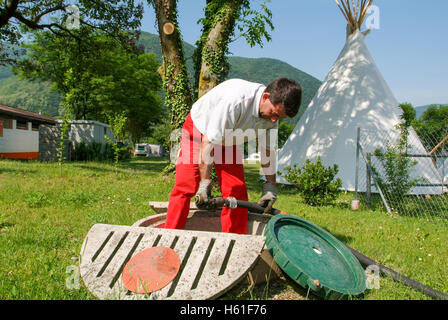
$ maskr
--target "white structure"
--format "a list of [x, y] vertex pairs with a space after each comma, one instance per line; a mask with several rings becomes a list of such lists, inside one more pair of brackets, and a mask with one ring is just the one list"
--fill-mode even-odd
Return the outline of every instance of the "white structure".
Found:
[[148, 157], [150, 156], [154, 156], [159, 157], [164, 155], [164, 151], [162, 146], [157, 144], [141, 143], [136, 143], [134, 151], [134, 155], [143, 155]]
[[148, 144], [144, 143], [137, 143], [136, 145], [135, 143], [134, 155], [137, 155], [148, 156], [149, 152], [149, 149]]
[[448, 184], [448, 158], [446, 159], [439, 159], [436, 161], [439, 175], [440, 175], [442, 180], [444, 184]]
[[37, 159], [39, 155], [39, 125], [44, 124], [54, 125], [56, 119], [52, 117], [43, 115], [25, 110], [2, 105], [0, 105], [0, 158], [19, 159]]
[[[92, 142], [98, 142], [104, 144], [108, 143], [104, 136], [106, 136], [113, 140], [113, 135], [111, 131], [110, 126], [101, 122], [90, 120], [70, 120], [70, 129], [68, 132], [68, 139], [75, 143], [79, 143], [83, 141], [84, 143], [88, 144]], [[62, 124], [63, 120], [57, 120], [57, 124]]]
[[149, 156], [155, 156], [157, 157], [162, 156], [164, 155], [164, 151], [162, 145], [156, 144], [148, 144], [149, 148]]
[[[356, 141], [358, 127], [370, 132], [397, 132], [395, 126], [401, 122], [402, 111], [398, 102], [383, 78], [367, 48], [364, 42], [365, 35], [357, 29], [349, 36], [343, 49], [326, 78], [285, 144], [278, 154], [278, 170], [283, 172], [285, 167], [297, 164], [301, 167], [307, 158], [314, 162], [319, 155], [324, 166], [338, 165], [339, 171], [337, 177], [341, 178], [343, 189], [353, 191], [355, 186]], [[440, 179], [429, 158], [417, 158], [418, 163], [415, 171], [418, 176], [427, 178], [430, 183], [440, 183]], [[428, 154], [412, 128], [409, 141], [415, 141], [412, 150], [412, 154]], [[365, 143], [371, 148], [370, 153], [376, 148], [382, 148], [386, 147], [386, 142], [375, 136], [366, 138]], [[440, 193], [440, 188], [417, 188], [412, 189], [412, 193]], [[277, 177], [278, 182], [287, 183], [283, 178]]]

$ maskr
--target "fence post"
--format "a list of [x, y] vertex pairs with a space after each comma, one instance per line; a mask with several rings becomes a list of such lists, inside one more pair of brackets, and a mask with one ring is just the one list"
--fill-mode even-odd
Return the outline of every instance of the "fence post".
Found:
[[357, 127], [356, 151], [355, 170], [355, 200], [357, 200], [358, 188], [358, 183], [359, 165], [359, 152], [360, 134], [360, 127]]
[[366, 155], [364, 151], [360, 145], [360, 152], [362, 156], [364, 161], [365, 161], [369, 171], [374, 180], [375, 184], [376, 187], [381, 197], [386, 208], [388, 213], [391, 214], [391, 210], [383, 193], [381, 189], [378, 184], [373, 172], [372, 168], [369, 164], [367, 160]]
[[[444, 189], [444, 188], [443, 184], [448, 183], [448, 181], [444, 181], [445, 179], [445, 162], [447, 158], [442, 158], [442, 168], [441, 181], [442, 187], [441, 192], [443, 195]], [[442, 147], [442, 155], [445, 155], [445, 143]]]
[[366, 153], [367, 162], [366, 165], [366, 194], [367, 202], [368, 206], [370, 206], [371, 196], [371, 174], [369, 168], [371, 165], [371, 155], [370, 153]]

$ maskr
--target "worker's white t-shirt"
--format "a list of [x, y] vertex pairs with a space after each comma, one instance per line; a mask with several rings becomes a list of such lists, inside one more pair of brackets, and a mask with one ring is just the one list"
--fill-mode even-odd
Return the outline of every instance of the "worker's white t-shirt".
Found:
[[[232, 79], [223, 82], [212, 89], [194, 103], [191, 110], [191, 116], [193, 123], [200, 133], [207, 136], [208, 140], [215, 144], [232, 145], [236, 140], [228, 137], [233, 134], [245, 136], [246, 141], [253, 140], [263, 134], [270, 136], [270, 129], [278, 129], [278, 124], [259, 116], [259, 109], [261, 98], [266, 86], [261, 84], [239, 79]], [[272, 149], [267, 142], [267, 149]]]

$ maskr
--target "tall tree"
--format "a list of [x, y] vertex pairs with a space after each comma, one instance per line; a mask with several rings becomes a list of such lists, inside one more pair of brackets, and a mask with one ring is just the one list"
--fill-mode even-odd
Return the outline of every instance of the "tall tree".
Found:
[[116, 45], [116, 42], [103, 32], [93, 30], [89, 27], [84, 26], [75, 31], [76, 37], [59, 36], [47, 31], [37, 32], [33, 43], [27, 46], [27, 58], [17, 63], [19, 67], [14, 70], [29, 79], [39, 79], [51, 82], [53, 86], [63, 97], [63, 103], [68, 109], [74, 119], [86, 119], [106, 122], [112, 115], [124, 113], [127, 119], [127, 130], [132, 141], [136, 142], [144, 135], [148, 135], [151, 127], [160, 121], [162, 111], [160, 98], [157, 93], [161, 88], [161, 81], [157, 71], [159, 64], [154, 54], [145, 54], [142, 49], [136, 48], [132, 53]]
[[162, 65], [159, 71], [163, 81], [163, 87], [165, 94], [165, 102], [169, 109], [171, 125], [175, 129], [181, 128], [190, 109], [193, 100], [184, 56], [182, 46], [181, 34], [178, 28], [177, 17], [177, 0], [147, 0], [154, 5], [158, 25], [158, 31], [160, 39], [162, 55]]
[[416, 118], [416, 111], [414, 107], [413, 107], [411, 103], [403, 103], [398, 106], [402, 109], [403, 113], [402, 114], [402, 120], [403, 120], [406, 127], [409, 127]]
[[207, 0], [204, 10], [206, 15], [198, 22], [202, 24], [202, 35], [197, 44], [197, 49], [195, 53], [195, 83], [192, 87], [188, 80], [185, 64], [185, 58], [182, 51], [181, 36], [177, 20], [177, 0], [147, 0], [154, 6], [158, 23], [158, 30], [162, 51], [163, 67], [160, 71], [164, 82], [165, 100], [170, 112], [173, 130], [181, 127], [191, 107], [193, 101], [224, 80], [229, 72], [229, 66], [226, 58], [229, 44], [234, 40], [235, 30], [239, 31], [238, 36], [245, 37], [251, 46], [262, 45], [264, 39], [271, 40], [266, 27], [274, 28], [271, 22], [271, 12], [263, 3], [261, 11], [251, 9], [250, 0]]
[[263, 37], [270, 42], [271, 38], [266, 28], [274, 28], [271, 22], [272, 14], [265, 4], [261, 5], [261, 11], [251, 10], [249, 0], [220, 1], [212, 0], [208, 0], [206, 4], [204, 17], [198, 21], [203, 25], [201, 39], [196, 43], [197, 47], [194, 57], [196, 66], [195, 82], [198, 98], [203, 95], [226, 78], [230, 70], [230, 66], [227, 59], [229, 44], [234, 40], [235, 28], [240, 31], [239, 36], [244, 37], [250, 46], [258, 45], [263, 47]]
[[13, 51], [18, 43], [22, 40], [29, 30], [48, 30], [55, 34], [76, 36], [73, 32], [73, 26], [87, 26], [101, 30], [115, 37], [124, 43], [126, 42], [124, 30], [128, 31], [137, 30], [140, 26], [143, 10], [142, 0], [78, 0], [74, 2], [69, 0], [0, 0], [0, 65], [13, 62], [16, 58]]

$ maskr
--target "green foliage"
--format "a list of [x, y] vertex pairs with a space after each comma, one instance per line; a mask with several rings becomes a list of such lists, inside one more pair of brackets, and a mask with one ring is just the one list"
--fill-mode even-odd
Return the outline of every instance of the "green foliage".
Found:
[[[371, 166], [381, 190], [385, 193], [393, 196], [393, 199], [400, 199], [410, 191], [415, 185], [423, 180], [420, 178], [412, 178], [411, 175], [413, 167], [418, 163], [407, 155], [411, 149], [408, 143], [409, 129], [405, 122], [397, 126], [400, 131], [400, 136], [399, 141], [395, 144], [387, 142], [385, 150], [375, 149], [374, 154], [379, 160], [384, 170], [382, 175], [377, 167]], [[396, 206], [398, 202], [393, 204]]]
[[180, 64], [180, 70], [177, 70], [174, 65], [164, 60], [164, 74], [163, 87], [165, 94], [165, 103], [168, 107], [170, 115], [170, 123], [173, 129], [181, 128], [191, 108], [191, 98], [189, 81], [184, 60]]
[[66, 155], [64, 154], [66, 149], [67, 134], [70, 128], [70, 120], [69, 113], [67, 112], [63, 120], [60, 131], [60, 136], [58, 145], [57, 150], [57, 156], [58, 162], [60, 169], [60, 173], [62, 176], [62, 164], [65, 159], [66, 159]]
[[102, 153], [101, 155], [102, 144], [98, 142], [93, 142], [89, 144], [85, 143], [87, 142], [82, 141], [82, 142], [74, 144], [72, 148], [71, 155], [71, 160], [78, 161], [97, 161], [102, 160]]
[[[68, 36], [77, 37], [75, 30], [68, 25], [68, 21], [73, 21], [73, 12], [66, 12], [67, 8], [75, 3], [78, 10], [79, 22], [81, 26], [87, 25], [98, 30], [101, 30], [111, 35], [126, 46], [128, 38], [121, 30], [127, 30], [134, 33], [140, 26], [143, 15], [143, 7], [141, 1], [129, 0], [111, 0], [106, 2], [99, 0], [79, 0], [74, 2], [69, 0], [28, 0], [26, 1], [0, 1], [0, 48], [0, 64], [14, 62], [20, 59], [20, 53], [16, 45], [29, 35], [29, 30], [47, 30], [61, 37]], [[9, 50], [2, 50], [6, 48]]]
[[[197, 22], [202, 25], [202, 34], [200, 39], [196, 43], [197, 47], [193, 56], [195, 67], [195, 89], [198, 90], [201, 67], [204, 62], [209, 68], [207, 78], [215, 79], [218, 84], [226, 79], [230, 70], [230, 64], [227, 56], [229, 53], [228, 45], [234, 41], [235, 31], [239, 31], [238, 37], [243, 37], [251, 47], [258, 45], [262, 47], [264, 39], [271, 41], [267, 26], [273, 31], [274, 27], [271, 21], [272, 14], [268, 7], [263, 3], [260, 10], [251, 9], [251, 1], [247, 0], [234, 1], [218, 0], [208, 1], [204, 9], [204, 17]], [[211, 34], [216, 32], [220, 35], [217, 37]], [[214, 37], [213, 41], [209, 40]]]
[[117, 141], [123, 141], [124, 139], [125, 127], [127, 119], [127, 116], [125, 112], [121, 112], [120, 114], [109, 115], [107, 116], [108, 120], [112, 133]]
[[161, 88], [161, 79], [157, 73], [158, 63], [154, 54], [143, 54], [137, 49], [130, 51], [125, 50], [106, 34], [84, 27], [76, 31], [77, 36], [83, 41], [69, 37], [57, 36], [49, 32], [39, 32], [34, 34], [34, 40], [30, 45], [26, 45], [27, 51], [27, 58], [19, 63], [18, 68], [13, 69], [23, 78], [32, 79], [38, 79], [51, 82], [53, 89], [57, 90], [63, 97], [63, 104], [71, 108], [74, 119], [86, 119], [106, 122], [108, 114], [126, 111], [128, 119], [127, 128], [131, 139], [135, 142], [143, 136], [148, 134], [150, 126], [160, 121], [161, 105], [161, 99], [157, 93]]
[[[414, 121], [412, 124], [414, 128], [419, 136], [427, 151], [431, 151], [434, 147], [448, 135], [448, 105], [444, 106], [430, 105], [421, 116], [419, 120]], [[437, 151], [439, 152], [442, 150], [441, 148]]]
[[[303, 91], [303, 102], [298, 114], [302, 114], [320, 86], [321, 82], [317, 79], [308, 74], [297, 69], [284, 62], [275, 59], [261, 58], [248, 58], [229, 56], [228, 60], [230, 64], [230, 71], [227, 78], [239, 78], [267, 85], [278, 76], [290, 78], [297, 81], [301, 84]], [[58, 116], [58, 111], [59, 105], [62, 99], [60, 94], [52, 89], [49, 83], [41, 81], [38, 79], [31, 81], [18, 79], [15, 75], [9, 72], [9, 68], [4, 67], [2, 72], [0, 67], [0, 103], [54, 116]], [[144, 46], [147, 53], [155, 54], [157, 61], [161, 61], [160, 43], [157, 36], [143, 31], [137, 43]], [[188, 71], [188, 79], [190, 83], [193, 81], [194, 70], [192, 59], [186, 59], [186, 67]], [[186, 57], [192, 57], [195, 48], [191, 45], [183, 41], [182, 46]], [[289, 123], [295, 123], [298, 118], [298, 115], [293, 119], [284, 119]], [[163, 98], [163, 92], [159, 88], [158, 95]], [[100, 119], [94, 119], [92, 115], [89, 120], [94, 120], [103, 121]]]
[[125, 146], [117, 146], [115, 150], [114, 144], [107, 143], [103, 144], [99, 142], [95, 142], [87, 143], [83, 141], [72, 145], [70, 154], [71, 156], [70, 160], [75, 161], [115, 161], [117, 152], [119, 161], [129, 159], [131, 155], [128, 148]]
[[171, 133], [173, 130], [169, 120], [166, 117], [160, 124], [154, 127], [150, 136], [146, 141], [148, 143], [154, 144], [158, 144], [162, 145], [162, 146], [165, 151], [170, 150], [170, 143], [171, 145], [170, 137]]
[[25, 194], [24, 200], [26, 204], [29, 208], [38, 208], [43, 207], [50, 203], [50, 199], [48, 198], [46, 194], [40, 191], [35, 191]]
[[116, 114], [112, 116], [108, 114], [109, 124], [113, 134], [116, 140], [115, 144], [108, 136], [104, 136], [104, 137], [112, 147], [114, 154], [114, 165], [117, 172], [119, 160], [120, 160], [120, 154], [123, 148], [118, 143], [124, 141], [124, 130], [127, 118], [124, 112], [120, 114]]
[[283, 120], [285, 119], [281, 119], [279, 122], [278, 127], [278, 147], [281, 148], [287, 140], [292, 132], [295, 126], [294, 124], [290, 124], [285, 121]]
[[416, 111], [412, 104], [408, 103], [404, 103], [399, 105], [403, 112], [402, 117], [402, 118], [404, 121], [405, 126], [410, 127], [416, 119]]
[[290, 166], [285, 167], [285, 172], [278, 174], [284, 176], [285, 180], [294, 185], [302, 196], [306, 204], [316, 206], [320, 206], [334, 201], [341, 191], [338, 189], [342, 186], [342, 182], [340, 178], [334, 179], [338, 172], [338, 167], [335, 163], [332, 167], [325, 168], [322, 163], [319, 156], [314, 164], [308, 158], [301, 168], [295, 163], [292, 169]]
[[263, 38], [267, 40], [267, 41], [271, 41], [271, 37], [267, 29], [268, 26], [271, 31], [275, 30], [272, 21], [272, 13], [268, 7], [267, 8], [266, 2], [261, 4], [261, 10], [255, 10], [250, 8], [250, 1], [243, 1], [243, 9], [237, 23], [237, 28], [240, 32], [239, 37], [243, 37], [250, 46], [253, 47], [257, 45], [263, 48]]

